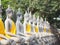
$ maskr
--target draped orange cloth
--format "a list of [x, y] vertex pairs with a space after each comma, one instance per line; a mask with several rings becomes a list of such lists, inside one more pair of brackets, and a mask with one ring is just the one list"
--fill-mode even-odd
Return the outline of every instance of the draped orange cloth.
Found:
[[[0, 19], [0, 34], [5, 35], [5, 30], [4, 32], [5, 28], [4, 30], [4, 24], [1, 18]], [[1, 37], [0, 40], [2, 39]]]
[[38, 26], [35, 26], [35, 32], [38, 33]]
[[[16, 34], [16, 26], [12, 20], [12, 27], [10, 29], [10, 33], [15, 34]], [[5, 36], [9, 38], [12, 37], [10, 35], [6, 34]], [[6, 33], [6, 30], [5, 31]]]
[[28, 22], [26, 25], [26, 32], [30, 33], [31, 31], [31, 26]]
[[46, 26], [44, 26], [44, 32], [46, 32]]

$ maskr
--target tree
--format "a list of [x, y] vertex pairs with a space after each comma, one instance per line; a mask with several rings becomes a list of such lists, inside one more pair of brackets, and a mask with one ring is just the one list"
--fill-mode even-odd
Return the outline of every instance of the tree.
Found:
[[33, 15], [34, 13], [37, 17], [38, 15], [41, 16], [45, 18], [46, 17], [48, 21], [52, 24], [54, 24], [52, 22], [52, 20], [55, 24], [56, 22], [59, 23], [57, 21], [55, 22], [55, 20], [53, 20], [54, 17], [58, 17], [60, 14], [59, 12], [58, 14], [58, 10], [60, 10], [60, 0], [2, 0], [3, 12], [4, 17], [3, 15], [4, 18], [5, 16], [5, 11], [7, 7], [8, 4], [10, 4], [13, 10], [14, 9], [16, 12], [19, 7], [20, 7], [22, 14], [24, 14], [28, 7], [29, 7], [29, 8]]

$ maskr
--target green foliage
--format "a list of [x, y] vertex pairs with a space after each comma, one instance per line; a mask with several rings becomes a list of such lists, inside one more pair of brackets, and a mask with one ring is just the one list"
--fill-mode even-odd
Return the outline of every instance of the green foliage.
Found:
[[[3, 15], [5, 15], [5, 11], [9, 3], [11, 5], [12, 9], [14, 9], [16, 12], [15, 12], [16, 14], [17, 10], [20, 6], [20, 8], [23, 15], [29, 6], [31, 12], [33, 12], [31, 13], [36, 15], [36, 16], [40, 15], [38, 16], [43, 16], [47, 18], [48, 21], [52, 24], [53, 24], [52, 21], [55, 23], [56, 22], [52, 19], [55, 17], [57, 17], [58, 14], [59, 16], [58, 11], [59, 9], [60, 11], [60, 0], [2, 0], [2, 4], [3, 8], [4, 12], [3, 10]], [[56, 13], [57, 13], [57, 14], [56, 15]], [[4, 19], [5, 19], [5, 18], [4, 17]]]

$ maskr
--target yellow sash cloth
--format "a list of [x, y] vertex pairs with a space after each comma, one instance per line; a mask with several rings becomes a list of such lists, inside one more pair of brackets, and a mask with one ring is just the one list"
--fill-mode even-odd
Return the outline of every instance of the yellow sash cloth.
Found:
[[28, 24], [26, 24], [26, 32], [31, 33], [31, 26], [28, 22]]
[[46, 26], [44, 26], [44, 32], [46, 32]]
[[51, 29], [50, 30], [49, 28], [48, 33], [51, 33]]
[[[0, 19], [0, 34], [5, 35], [4, 26], [4, 24], [1, 18]], [[0, 40], [2, 39], [1, 37]]]
[[38, 26], [35, 26], [35, 32], [38, 33]]
[[[12, 26], [10, 30], [10, 33], [15, 34], [16, 34], [16, 26], [12, 20]], [[10, 38], [11, 36], [7, 34], [6, 33], [6, 37]], [[6, 32], [6, 31], [5, 30], [5, 32]]]
[[[46, 25], [44, 28], [44, 32], [46, 32]], [[49, 28], [48, 33], [51, 33], [51, 30]]]

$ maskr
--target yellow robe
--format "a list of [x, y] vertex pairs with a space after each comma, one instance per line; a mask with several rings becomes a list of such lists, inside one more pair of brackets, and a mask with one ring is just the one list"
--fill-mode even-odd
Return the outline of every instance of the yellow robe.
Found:
[[35, 26], [35, 32], [38, 33], [38, 26]]
[[[44, 28], [44, 32], [46, 32], [46, 25]], [[51, 30], [49, 28], [48, 33], [51, 33]]]
[[[10, 30], [10, 33], [15, 34], [16, 34], [16, 26], [12, 20], [12, 26]], [[10, 35], [6, 34], [5, 36], [9, 38], [12, 37]], [[5, 32], [6, 32], [6, 31], [5, 30]]]
[[[4, 32], [5, 28], [4, 30], [4, 24], [1, 18], [0, 19], [0, 34], [5, 35], [5, 30]], [[2, 39], [1, 37], [0, 40]]]
[[49, 28], [48, 33], [51, 33], [51, 29], [50, 30]]
[[28, 22], [26, 25], [26, 32], [31, 33], [31, 26]]
[[46, 32], [46, 26], [44, 26], [44, 32]]

